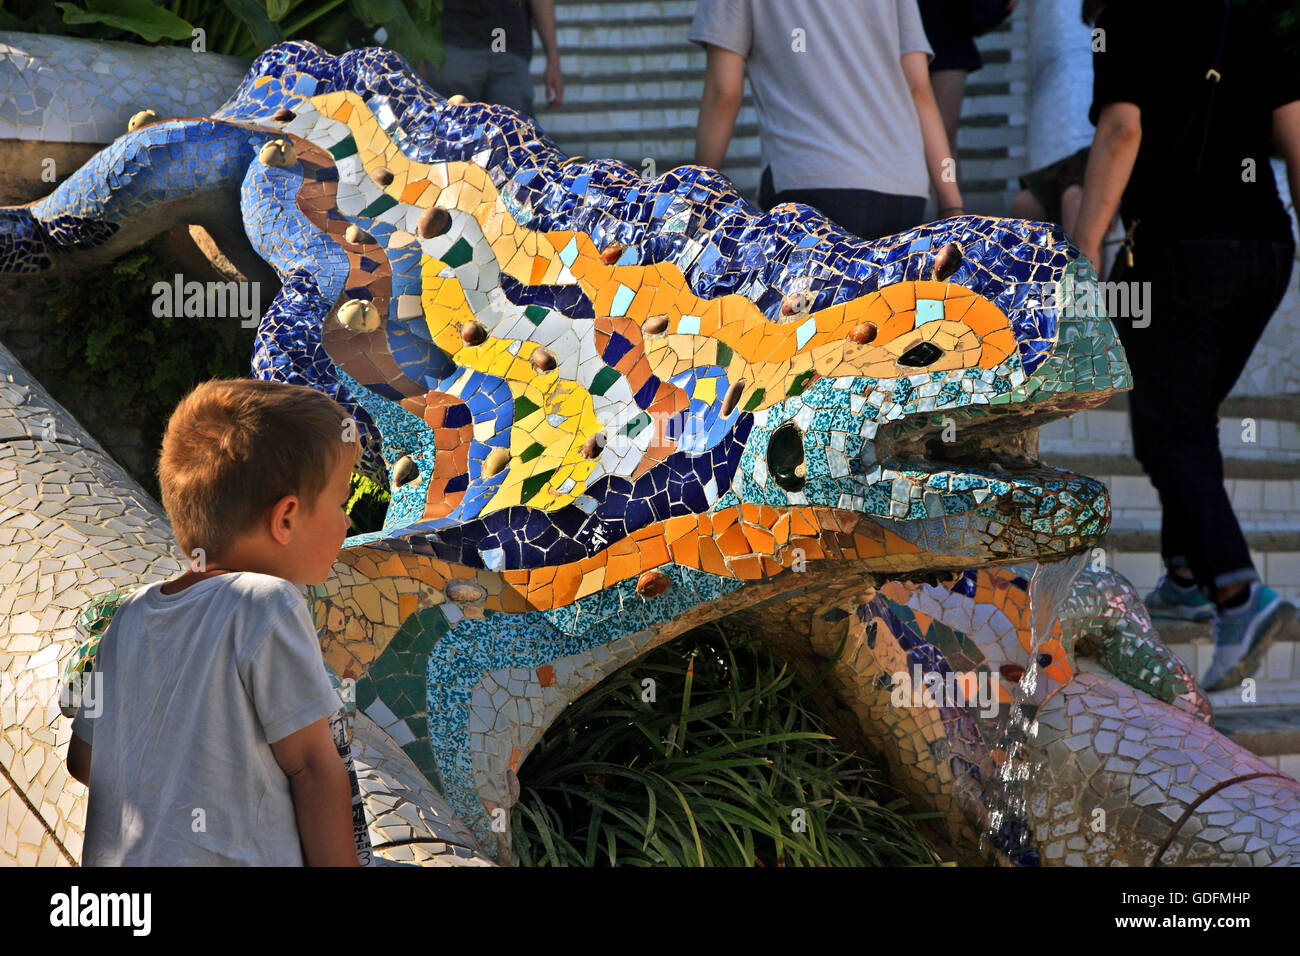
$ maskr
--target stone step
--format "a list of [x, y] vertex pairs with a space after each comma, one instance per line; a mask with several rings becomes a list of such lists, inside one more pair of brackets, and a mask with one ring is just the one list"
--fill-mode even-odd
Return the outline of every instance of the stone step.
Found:
[[[1219, 424], [1219, 442], [1225, 458], [1266, 457], [1300, 462], [1300, 396], [1280, 396], [1273, 398], [1262, 397], [1228, 398], [1220, 409]], [[1120, 394], [1100, 407], [1051, 422], [1040, 429], [1040, 450], [1077, 454], [1081, 452], [1131, 454], [1131, 439], [1127, 395]], [[1295, 474], [1300, 477], [1300, 466]]]
[[1287, 680], [1256, 680], [1254, 701], [1242, 701], [1242, 691], [1239, 687], [1209, 694], [1214, 711], [1216, 729], [1239, 745], [1261, 757], [1265, 762], [1294, 778], [1300, 778], [1300, 679], [1294, 678]]
[[[1224, 461], [1225, 486], [1244, 531], [1255, 536], [1250, 544], [1266, 551], [1300, 551], [1300, 396], [1228, 398], [1220, 412], [1219, 439]], [[1126, 396], [1119, 395], [1102, 407], [1045, 425], [1040, 433], [1039, 454], [1045, 462], [1099, 479], [1111, 489], [1114, 529], [1126, 538], [1124, 547], [1156, 551], [1160, 514], [1158, 496], [1132, 452]]]
[[[1245, 702], [1241, 686], [1207, 694], [1213, 707], [1216, 729], [1272, 766], [1293, 777], [1300, 777], [1300, 646], [1300, 627], [1293, 621], [1277, 642], [1270, 648], [1254, 677], [1253, 700]], [[1156, 621], [1167, 646], [1201, 677], [1209, 668], [1214, 650], [1206, 624]]]
[[[686, 72], [660, 66], [632, 74], [627, 70], [618, 68], [617, 61], [610, 70], [593, 69], [593, 63], [580, 58], [588, 51], [561, 49], [561, 63], [565, 77], [566, 101], [571, 86], [594, 87], [603, 94], [605, 88], [626, 86], [633, 80], [637, 88], [644, 90], [646, 102], [655, 100], [664, 86], [670, 91], [672, 83], [690, 83], [697, 91], [702, 91], [707, 53], [688, 40], [680, 48], [681, 52], [698, 56], [699, 70]], [[989, 112], [979, 107], [987, 96], [1004, 96], [1008, 94], [1025, 94], [1027, 86], [1023, 64], [1012, 63], [1008, 57], [997, 63], [986, 57], [985, 67], [979, 71], [980, 83], [968, 83], [963, 112], [963, 122], [967, 122], [969, 115]], [[537, 84], [545, 77], [546, 57], [535, 48], [534, 56], [530, 63], [530, 71]], [[634, 48], [629, 53], [645, 53]]]
[[1281, 759], [1274, 766], [1293, 777], [1300, 776], [1300, 704], [1273, 706], [1265, 704], [1247, 704], [1215, 710], [1215, 728], [1239, 745], [1263, 758]]

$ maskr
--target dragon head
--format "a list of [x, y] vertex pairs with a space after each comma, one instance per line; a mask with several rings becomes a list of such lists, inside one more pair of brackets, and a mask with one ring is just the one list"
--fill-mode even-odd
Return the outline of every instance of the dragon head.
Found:
[[567, 159], [531, 121], [506, 108], [445, 99], [420, 84], [393, 54], [372, 50], [331, 57], [309, 44], [291, 43], [268, 51], [218, 117], [263, 142], [241, 185], [244, 223], [257, 250], [281, 273], [285, 287], [262, 325], [255, 371], [327, 390], [356, 413], [367, 444], [362, 466], [382, 475], [376, 451], [393, 465], [394, 494], [384, 530], [348, 541], [424, 553], [455, 564], [503, 572], [571, 564], [611, 548], [644, 552], [627, 573], [670, 560], [739, 579], [766, 576], [802, 558], [832, 557], [888, 573], [1062, 554], [1094, 543], [1107, 530], [1108, 500], [1101, 484], [1034, 462], [1037, 424], [1088, 407], [1129, 385], [1127, 366], [1106, 316], [1058, 295], [1062, 287], [1086, 288], [1096, 276], [1061, 231], [1049, 224], [970, 216], [930, 223], [876, 242], [856, 239], [807, 206], [788, 204], [762, 214], [712, 169], [687, 165], [647, 181], [619, 162]]

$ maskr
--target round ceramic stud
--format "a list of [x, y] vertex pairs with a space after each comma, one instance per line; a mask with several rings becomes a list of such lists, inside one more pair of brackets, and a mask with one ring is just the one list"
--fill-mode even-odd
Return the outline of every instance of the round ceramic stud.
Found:
[[737, 405], [741, 397], [746, 383], [745, 380], [741, 379], [731, 385], [725, 395], [722, 406], [721, 413], [724, 417], [730, 415]]
[[290, 122], [296, 118], [296, 112], [286, 108], [280, 108], [273, 116], [274, 121], [282, 124]]
[[482, 587], [474, 582], [459, 580], [452, 580], [446, 585], [445, 592], [448, 599], [456, 603], [475, 603], [485, 599], [486, 593]]
[[639, 596], [647, 599], [659, 596], [667, 592], [672, 587], [672, 582], [669, 576], [662, 571], [656, 569], [644, 572], [639, 578], [636, 587], [636, 591]]
[[554, 355], [548, 350], [541, 347], [534, 349], [530, 357], [531, 364], [540, 372], [548, 372], [555, 369], [557, 363]]
[[667, 327], [669, 323], [669, 317], [665, 314], [649, 317], [643, 326], [643, 332], [647, 334], [657, 334], [663, 332]]
[[148, 124], [159, 122], [160, 118], [156, 112], [150, 109], [146, 109], [136, 113], [130, 117], [127, 126], [128, 131], [134, 131]]
[[440, 207], [432, 207], [424, 210], [419, 217], [417, 224], [417, 234], [423, 239], [433, 238], [447, 232], [451, 224], [451, 217], [447, 210]]
[[462, 94], [456, 94], [448, 98], [447, 103], [451, 105], [463, 105], [469, 102], [466, 96]]
[[408, 455], [404, 455], [394, 464], [392, 474], [392, 485], [394, 489], [402, 486], [416, 479], [419, 473], [418, 467], [412, 458]]
[[622, 255], [625, 247], [618, 243], [612, 243], [604, 248], [601, 253], [601, 259], [604, 264], [608, 266], [614, 265]]
[[812, 298], [806, 292], [798, 291], [786, 295], [782, 300], [781, 312], [782, 316], [791, 316], [805, 314], [811, 310]]
[[942, 247], [936, 255], [934, 264], [933, 275], [934, 279], [938, 281], [945, 280], [959, 269], [963, 260], [962, 252], [958, 244], [954, 242], [949, 242]]
[[871, 322], [863, 322], [854, 327], [849, 334], [849, 339], [856, 344], [865, 345], [873, 341], [877, 333], [877, 328], [875, 324]]
[[390, 169], [384, 166], [379, 166], [372, 170], [369, 175], [375, 183], [382, 187], [386, 187], [392, 183], [394, 179], [394, 175]]
[[346, 229], [344, 235], [345, 240], [350, 243], [356, 245], [362, 245], [372, 243], [373, 239], [370, 234], [355, 224], [351, 224]]
[[584, 457], [590, 460], [598, 458], [603, 451], [607, 443], [607, 438], [604, 432], [597, 432], [586, 440], [581, 448], [581, 452]]
[[341, 305], [336, 315], [339, 324], [353, 332], [364, 333], [373, 331], [380, 326], [380, 316], [377, 308], [370, 301], [359, 299], [351, 299]]
[[460, 324], [459, 331], [463, 342], [470, 346], [476, 346], [481, 344], [487, 339], [487, 330], [482, 324], [476, 321], [468, 321]]
[[264, 144], [259, 151], [258, 157], [260, 162], [267, 166], [276, 167], [287, 167], [295, 165], [297, 161], [296, 152], [293, 146], [289, 141], [282, 139], [275, 139]]

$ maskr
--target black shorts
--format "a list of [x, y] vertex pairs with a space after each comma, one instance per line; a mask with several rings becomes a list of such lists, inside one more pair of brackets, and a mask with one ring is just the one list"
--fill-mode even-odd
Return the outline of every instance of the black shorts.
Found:
[[1046, 210], [1045, 221], [1060, 223], [1061, 215], [1061, 197], [1064, 191], [1072, 185], [1082, 185], [1090, 149], [1089, 145], [1049, 165], [1026, 173], [1019, 178], [1020, 187], [1030, 192]]
[[949, 0], [918, 0], [919, 9], [926, 36], [934, 52], [934, 58], [929, 65], [929, 71], [954, 70], [976, 71], [982, 67], [983, 61], [975, 42], [965, 26], [966, 20], [960, 3], [955, 4]]

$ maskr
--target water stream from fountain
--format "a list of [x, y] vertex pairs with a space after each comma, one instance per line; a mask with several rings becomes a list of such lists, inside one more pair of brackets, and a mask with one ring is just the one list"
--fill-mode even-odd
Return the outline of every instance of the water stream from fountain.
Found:
[[1025, 803], [1026, 784], [1036, 768], [1030, 755], [1037, 732], [1037, 715], [1046, 699], [1034, 700], [1040, 673], [1039, 655], [1041, 646], [1050, 640], [1060, 607], [1068, 595], [1075, 579], [1086, 563], [1089, 555], [1083, 552], [1052, 563], [1033, 562], [1029, 582], [1031, 643], [1024, 675], [1016, 686], [995, 753], [1001, 755], [996, 782], [987, 795], [991, 800], [988, 828], [981, 838], [981, 848], [986, 841], [1002, 851], [1014, 862], [1025, 865], [1035, 865], [1040, 862], [1032, 843]]

